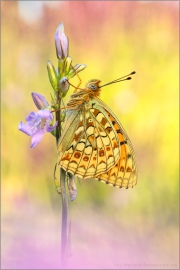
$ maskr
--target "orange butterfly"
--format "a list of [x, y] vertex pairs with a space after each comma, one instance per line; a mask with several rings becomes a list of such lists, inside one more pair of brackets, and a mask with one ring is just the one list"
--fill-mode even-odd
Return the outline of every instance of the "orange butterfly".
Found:
[[119, 188], [123, 187], [127, 188], [132, 187], [137, 184], [137, 168], [135, 158], [135, 154], [130, 140], [120, 122], [111, 110], [99, 97], [101, 88], [107, 85], [121, 81], [131, 79], [131, 77], [126, 77], [133, 74], [136, 72], [133, 72], [128, 75], [104, 85], [100, 87], [100, 80], [91, 80], [86, 84], [84, 89], [78, 88], [78, 91], [72, 94], [66, 105], [66, 117], [61, 136], [58, 145], [58, 165], [66, 171], [73, 175], [77, 176], [84, 179], [91, 178], [101, 181], [105, 183]]

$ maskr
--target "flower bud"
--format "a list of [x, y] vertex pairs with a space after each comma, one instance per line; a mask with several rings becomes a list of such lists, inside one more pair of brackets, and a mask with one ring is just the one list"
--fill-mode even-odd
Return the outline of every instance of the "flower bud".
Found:
[[59, 84], [60, 88], [61, 88], [62, 92], [66, 92], [68, 90], [69, 86], [69, 84], [66, 77], [64, 77], [60, 80]]
[[68, 186], [70, 198], [71, 201], [75, 200], [75, 199], [77, 195], [77, 188], [75, 183], [75, 179], [74, 175], [72, 175], [68, 173], [68, 179], [69, 181]]
[[63, 23], [60, 23], [56, 31], [55, 36], [55, 42], [57, 58], [59, 59], [63, 59], [67, 57], [68, 55], [68, 50], [69, 46], [68, 43], [68, 39], [65, 34], [64, 32], [64, 28]]
[[52, 63], [50, 63], [52, 62], [48, 60], [46, 64], [47, 64], [47, 68], [50, 82], [54, 90], [57, 91], [58, 81], [57, 74], [55, 69]]
[[40, 110], [48, 107], [49, 105], [44, 96], [35, 92], [32, 92], [32, 97], [35, 104], [38, 109]]

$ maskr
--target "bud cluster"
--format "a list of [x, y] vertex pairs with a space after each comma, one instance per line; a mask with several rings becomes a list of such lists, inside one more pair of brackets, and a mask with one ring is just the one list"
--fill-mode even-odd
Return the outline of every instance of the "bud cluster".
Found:
[[57, 91], [61, 91], [60, 92], [62, 99], [66, 95], [69, 88], [68, 80], [74, 77], [78, 73], [86, 68], [86, 65], [82, 64], [76, 64], [73, 68], [72, 64], [72, 60], [70, 56], [69, 55], [69, 42], [64, 32], [64, 28], [63, 23], [60, 23], [56, 31], [55, 36], [55, 42], [56, 52], [58, 60], [58, 67], [56, 70], [50, 60], [47, 61], [47, 68], [50, 82], [55, 92], [55, 97]]

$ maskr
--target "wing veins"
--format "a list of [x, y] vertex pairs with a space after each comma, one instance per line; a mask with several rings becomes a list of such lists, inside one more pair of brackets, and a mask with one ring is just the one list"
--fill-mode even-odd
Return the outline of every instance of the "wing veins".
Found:
[[[106, 153], [106, 152], [103, 141], [100, 134], [97, 126], [96, 123], [95, 123], [97, 131], [101, 140], [103, 148], [104, 148], [104, 152]], [[107, 170], [107, 154], [106, 156], [106, 172]], [[97, 120], [96, 122], [99, 124], [100, 124]], [[98, 157], [98, 152], [97, 155]], [[96, 171], [97, 173], [97, 168]], [[96, 138], [97, 138], [97, 137], [96, 136]], [[97, 165], [97, 167], [98, 167], [98, 166]]]
[[[95, 122], [96, 122], [100, 125], [103, 130], [104, 130], [104, 128], [102, 124], [96, 120], [96, 119], [92, 113], [92, 117], [94, 118]], [[113, 148], [110, 136], [109, 137], [108, 133], [106, 133], [109, 139], [112, 150]], [[116, 164], [114, 155], [113, 154], [114, 164]], [[104, 115], [103, 112], [102, 114]], [[119, 142], [119, 137], [118, 140]], [[107, 119], [107, 118], [106, 117], [106, 119]], [[108, 122], [109, 124], [109, 121]]]
[[[82, 151], [81, 157], [78, 164], [79, 165], [82, 159], [84, 152], [84, 148], [85, 150], [87, 140], [86, 129], [86, 123], [84, 122], [85, 118], [84, 116], [83, 118], [84, 111], [82, 111], [82, 116], [83, 122], [84, 130], [81, 135], [81, 138], [80, 139], [83, 137], [83, 136], [85, 133], [86, 141], [84, 142], [85, 146]], [[74, 175], [75, 175], [77, 171], [78, 167], [77, 165], [75, 172], [74, 171]], [[78, 139], [78, 143], [76, 145], [79, 143], [80, 140], [79, 140]], [[83, 176], [84, 178], [84, 175]]]

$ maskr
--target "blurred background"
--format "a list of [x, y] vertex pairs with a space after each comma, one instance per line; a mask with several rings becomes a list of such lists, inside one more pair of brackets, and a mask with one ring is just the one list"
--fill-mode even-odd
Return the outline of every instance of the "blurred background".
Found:
[[[2, 165], [1, 201], [2, 224], [2, 251], [2, 269], [60, 269], [61, 198], [54, 188], [53, 172], [57, 157], [55, 139], [50, 133], [46, 134], [40, 144], [35, 149], [30, 149], [30, 138], [18, 130], [18, 125], [21, 120], [25, 123], [25, 117], [32, 111], [37, 111], [31, 97], [33, 91], [43, 94], [50, 101], [51, 88], [46, 69], [46, 61], [50, 59], [56, 67], [57, 63], [54, 41], [54, 34], [59, 23], [63, 22], [70, 44], [69, 52], [74, 64], [82, 63], [88, 66], [80, 75], [84, 85], [89, 79], [96, 78], [100, 79], [105, 83], [136, 70], [137, 74], [133, 76], [133, 80], [103, 88], [101, 98], [115, 113], [127, 132], [133, 144], [137, 159], [139, 173], [137, 186], [127, 190], [112, 188], [94, 180], [77, 182], [78, 195], [74, 202], [69, 202], [69, 216], [72, 228], [72, 254], [69, 260], [68, 268], [147, 269], [179, 269], [178, 224], [179, 218], [178, 203], [179, 187], [178, 180], [179, 150], [178, 129], [179, 94], [178, 90], [179, 60], [179, 1], [27, 1], [1, 1], [1, 35], [2, 39], [1, 56], [1, 91]], [[70, 83], [77, 84], [78, 80], [74, 77]]]

